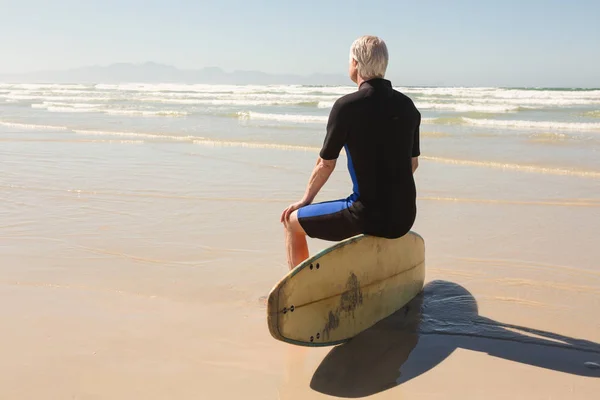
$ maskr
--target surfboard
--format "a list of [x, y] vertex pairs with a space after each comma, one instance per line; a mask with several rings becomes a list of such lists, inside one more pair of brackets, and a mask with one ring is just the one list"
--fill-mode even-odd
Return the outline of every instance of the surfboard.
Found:
[[403, 307], [423, 289], [425, 275], [425, 247], [423, 237], [412, 231], [400, 238], [389, 239], [365, 235], [358, 235], [335, 244], [310, 257], [286, 274], [270, 291], [267, 304], [267, 321], [271, 336], [280, 341], [303, 346], [330, 346], [343, 343]]

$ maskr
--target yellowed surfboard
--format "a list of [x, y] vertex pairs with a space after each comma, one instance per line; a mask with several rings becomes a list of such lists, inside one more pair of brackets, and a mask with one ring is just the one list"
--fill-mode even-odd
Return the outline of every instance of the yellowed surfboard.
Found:
[[268, 297], [267, 311], [269, 331], [275, 339], [298, 345], [309, 346], [328, 346], [343, 343], [404, 306], [422, 290], [425, 277], [425, 249], [423, 237], [412, 231], [400, 238], [388, 239], [364, 235], [359, 235], [340, 242], [311, 257], [292, 270], [274, 286]]

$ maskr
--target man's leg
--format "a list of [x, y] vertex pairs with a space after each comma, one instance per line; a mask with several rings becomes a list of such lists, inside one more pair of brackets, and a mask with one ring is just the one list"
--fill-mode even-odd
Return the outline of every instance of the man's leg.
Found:
[[308, 258], [309, 254], [305, 231], [300, 224], [298, 220], [297, 211], [294, 211], [290, 216], [289, 220], [285, 225], [285, 234], [287, 255], [288, 265], [291, 270], [300, 263]]

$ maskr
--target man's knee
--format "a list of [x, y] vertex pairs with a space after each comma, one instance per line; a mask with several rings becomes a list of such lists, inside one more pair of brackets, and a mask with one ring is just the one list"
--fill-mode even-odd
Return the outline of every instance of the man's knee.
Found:
[[306, 235], [306, 234], [300, 223], [298, 219], [298, 215], [297, 209], [296, 211], [292, 212], [289, 218], [289, 219], [285, 225], [286, 228], [290, 233], [298, 235], [303, 234], [301, 235]]

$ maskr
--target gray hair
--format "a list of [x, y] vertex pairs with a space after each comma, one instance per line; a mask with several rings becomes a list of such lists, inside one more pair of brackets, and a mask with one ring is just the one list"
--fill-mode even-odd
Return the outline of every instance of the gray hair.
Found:
[[350, 54], [351, 59], [356, 60], [358, 73], [363, 80], [367, 80], [377, 78], [384, 78], [389, 59], [387, 47], [383, 40], [375, 36], [366, 35], [359, 38], [354, 41], [351, 47]]

